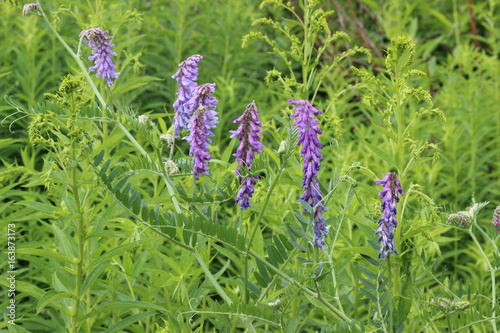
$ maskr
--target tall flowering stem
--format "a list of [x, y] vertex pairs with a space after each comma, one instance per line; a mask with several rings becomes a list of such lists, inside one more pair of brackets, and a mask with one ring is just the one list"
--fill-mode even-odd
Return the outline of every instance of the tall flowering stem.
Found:
[[240, 123], [236, 131], [228, 131], [232, 134], [231, 138], [237, 138], [240, 140], [240, 144], [235, 154], [233, 154], [237, 159], [238, 163], [238, 167], [235, 174], [239, 176], [240, 184], [242, 185], [235, 199], [235, 203], [239, 202], [242, 209], [248, 209], [250, 206], [249, 198], [251, 198], [254, 192], [253, 186], [256, 184], [257, 175], [246, 178], [243, 177], [242, 169], [250, 170], [256, 153], [261, 153], [261, 149], [264, 147], [260, 140], [260, 135], [262, 131], [260, 128], [262, 125], [258, 118], [259, 113], [254, 101], [248, 105], [243, 113], [240, 117], [233, 121], [233, 123]]
[[171, 77], [176, 80], [178, 85], [177, 98], [173, 105], [175, 112], [174, 119], [175, 137], [179, 137], [181, 129], [187, 129], [187, 125], [192, 113], [195, 111], [186, 105], [188, 101], [192, 98], [194, 94], [193, 90], [198, 86], [196, 82], [198, 78], [198, 70], [199, 72], [198, 63], [204, 58], [200, 55], [194, 55], [179, 64], [179, 70]]
[[206, 84], [199, 86], [194, 89], [194, 95], [189, 102], [191, 106], [196, 106], [196, 110], [189, 120], [188, 127], [190, 135], [183, 138], [189, 142], [191, 147], [189, 155], [194, 157], [194, 167], [193, 171], [197, 181], [200, 174], [208, 174], [208, 163], [211, 157], [208, 153], [210, 150], [208, 146], [212, 141], [209, 137], [215, 136], [211, 129], [215, 128], [218, 121], [217, 113], [215, 109], [217, 102], [215, 98], [211, 96], [215, 91], [215, 84]]
[[323, 147], [317, 136], [322, 133], [318, 126], [319, 121], [315, 120], [315, 114], [321, 114], [323, 111], [316, 109], [306, 100], [296, 100], [288, 99], [289, 103], [296, 106], [294, 109], [295, 113], [290, 118], [295, 120], [294, 124], [298, 129], [299, 133], [299, 137], [297, 145], [302, 145], [302, 149], [300, 155], [304, 158], [303, 167], [303, 178], [302, 185], [304, 192], [300, 198], [309, 204], [313, 208], [314, 220], [314, 245], [320, 249], [325, 245], [324, 238], [328, 237], [328, 231], [321, 213], [327, 209], [322, 202], [323, 198], [319, 184], [318, 177], [322, 155], [320, 151]]
[[379, 197], [383, 199], [381, 206], [382, 216], [378, 222], [378, 229], [374, 234], [379, 236], [377, 241], [381, 243], [379, 254], [379, 259], [386, 261], [390, 253], [394, 253], [397, 255], [398, 253], [394, 245], [394, 236], [393, 229], [397, 227], [397, 204], [399, 201], [399, 194], [404, 195], [404, 193], [401, 187], [400, 182], [395, 173], [390, 172], [382, 179], [375, 179], [376, 185], [383, 185], [383, 190], [379, 193]]
[[94, 61], [94, 66], [90, 67], [89, 72], [97, 71], [96, 77], [103, 77], [106, 81], [109, 87], [113, 86], [113, 80], [119, 77], [120, 73], [115, 72], [116, 67], [110, 57], [118, 55], [111, 50], [115, 45], [107, 42], [114, 37], [105, 35], [110, 31], [103, 31], [98, 28], [94, 28], [85, 30], [80, 33], [80, 38], [83, 38], [86, 44], [93, 49], [91, 54], [94, 54], [87, 59]]

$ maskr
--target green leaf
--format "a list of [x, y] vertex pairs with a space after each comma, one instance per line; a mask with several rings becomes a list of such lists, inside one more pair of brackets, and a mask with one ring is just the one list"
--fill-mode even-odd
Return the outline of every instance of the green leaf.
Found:
[[137, 241], [121, 245], [109, 251], [102, 254], [88, 266], [88, 270], [92, 269], [101, 263], [115, 256], [119, 255], [136, 247], [140, 246], [144, 243], [148, 242], [150, 240], [140, 240], [142, 241]]
[[98, 175], [102, 178], [103, 176], [106, 172], [111, 163], [111, 159], [108, 159], [104, 164], [100, 170]]
[[378, 304], [378, 302], [377, 298], [368, 291], [362, 288], [359, 289], [375, 304]]
[[365, 142], [365, 143], [370, 150], [371, 150], [383, 160], [388, 163], [390, 167], [395, 168], [396, 168], [396, 163], [394, 159], [387, 153], [378, 147], [367, 142]]
[[205, 263], [196, 249], [195, 248], [194, 254], [198, 262], [205, 273], [206, 276], [218, 293], [227, 304], [230, 305], [233, 303], [232, 301], [223, 290], [219, 283], [217, 281], [215, 277], [214, 277]]
[[108, 176], [107, 181], [109, 183], [111, 183], [114, 179], [116, 176], [118, 172], [118, 169], [116, 168], [112, 170]]
[[225, 163], [229, 163], [229, 160], [232, 155], [233, 151], [233, 149], [237, 140], [238, 139], [234, 138], [233, 139], [229, 141], [229, 145], [227, 147], [224, 151], [222, 155], [221, 160], [222, 161]]
[[123, 177], [125, 178], [120, 179], [114, 187], [113, 186], [112, 192], [115, 192], [122, 188], [128, 180], [128, 177]]
[[359, 276], [357, 276], [357, 279], [361, 280], [366, 287], [373, 291], [377, 290], [376, 286], [372, 283], [365, 279]]
[[127, 328], [132, 324], [139, 321], [151, 316], [157, 313], [158, 312], [152, 311], [148, 311], [133, 315], [124, 319], [120, 319], [120, 321], [107, 329], [102, 333], [113, 333], [121, 331], [122, 329], [127, 327]]
[[132, 91], [146, 85], [151, 82], [161, 80], [159, 78], [151, 76], [139, 76], [141, 77], [130, 78], [127, 80], [120, 82], [113, 91], [113, 96], [116, 98], [130, 91]]
[[443, 14], [439, 11], [428, 7], [427, 9], [428, 13], [432, 15], [436, 18], [443, 24], [446, 29], [451, 30], [453, 26], [453, 23]]
[[70, 258], [77, 258], [75, 248], [76, 243], [75, 242], [69, 235], [54, 224], [52, 226], [54, 233], [54, 235], [57, 249], [61, 252], [63, 256]]
[[293, 246], [292, 245], [286, 237], [285, 235], [281, 234], [278, 235], [278, 236], [280, 239], [285, 248], [289, 251], [293, 250]]
[[269, 273], [265, 265], [261, 262], [257, 260], [256, 262], [257, 264], [258, 269], [260, 273], [260, 275], [264, 283], [263, 287], [265, 287], [270, 283], [271, 279], [269, 275]]
[[96, 167], [101, 163], [104, 156], [105, 151], [103, 150], [101, 150], [97, 155], [94, 161], [94, 166]]
[[346, 248], [340, 248], [337, 250], [342, 251], [347, 251], [362, 254], [370, 257], [375, 259], [378, 258], [378, 252], [377, 250], [372, 248], [373, 247], [348, 247]]
[[145, 309], [155, 310], [164, 313], [169, 311], [166, 308], [152, 303], [139, 301], [118, 301], [114, 302], [104, 303], [99, 305], [86, 315], [85, 315], [83, 319], [94, 317], [98, 315], [102, 315], [104, 313], [109, 313], [114, 312], [118, 310]]
[[60, 254], [54, 251], [46, 249], [38, 248], [20, 248], [16, 249], [17, 254], [21, 254], [39, 256], [43, 258], [49, 258], [56, 259], [56, 260], [70, 264], [74, 264], [74, 261], [70, 258], [63, 256]]
[[86, 277], [83, 283], [80, 294], [80, 297], [84, 295], [87, 290], [87, 289], [91, 288], [93, 284], [99, 276], [103, 271], [109, 264], [108, 262], [101, 262], [101, 263], [93, 267], [93, 268], [90, 272]]
[[58, 300], [65, 298], [72, 298], [73, 296], [74, 295], [68, 292], [60, 292], [53, 290], [46, 292], [39, 300], [38, 300], [36, 309], [36, 313], [38, 314], [48, 305], [58, 304]]
[[38, 212], [43, 212], [48, 214], [52, 216], [54, 216], [58, 208], [51, 205], [34, 201], [21, 201], [17, 203], [33, 209]]
[[288, 256], [287, 252], [283, 245], [279, 239], [276, 235], [273, 235], [274, 244], [279, 255], [284, 260], [285, 260], [289, 257]]
[[361, 266], [357, 266], [359, 269], [365, 273], [365, 275], [373, 280], [377, 280], [377, 275], [366, 268]]

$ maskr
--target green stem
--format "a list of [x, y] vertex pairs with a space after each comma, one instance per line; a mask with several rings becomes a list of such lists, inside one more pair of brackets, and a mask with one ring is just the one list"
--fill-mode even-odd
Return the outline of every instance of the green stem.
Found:
[[88, 81], [90, 86], [94, 92], [101, 105], [103, 109], [104, 116], [107, 109], [107, 105], [99, 91], [95, 85], [88, 72], [87, 69], [79, 57], [64, 40], [62, 37], [52, 25], [46, 16], [42, 9], [40, 4], [40, 11], [42, 14], [42, 16], [49, 28], [54, 34], [68, 52], [75, 60], [85, 76]]
[[[163, 165], [162, 161], [161, 148], [156, 149], [158, 160], [159, 166], [169, 194], [171, 198], [174, 205], [175, 209], [178, 214], [181, 214], [182, 212], [181, 208], [174, 191], [175, 185], [172, 180], [167, 173], [166, 169]], [[120, 124], [121, 128], [125, 129], [124, 133], [129, 137], [136, 147], [140, 147], [140, 151], [149, 159], [149, 156], [135, 139], [123, 126], [124, 125]]]
[[[397, 128], [396, 157], [397, 169], [400, 182], [403, 184], [405, 179], [405, 173], [408, 168], [404, 168], [404, 136], [404, 108], [401, 108], [402, 102], [399, 80], [401, 76], [398, 68], [395, 68], [394, 76], [395, 80], [394, 82], [396, 94], [396, 105], [392, 105], [394, 106], [397, 119]], [[398, 227], [396, 229], [395, 240], [394, 238], [396, 249], [402, 251], [401, 246], [401, 237], [403, 225], [401, 210], [397, 214]], [[391, 290], [399, 290], [399, 270], [395, 269], [393, 277], [389, 271], [389, 273], [392, 285]], [[392, 324], [390, 329], [392, 330]]]
[[449, 332], [453, 332], [452, 324], [450, 319], [450, 315], [448, 313], [444, 314], [446, 315], [448, 326], [448, 330]]
[[[468, 232], [471, 237], [479, 250], [482, 256], [487, 264], [489, 272], [490, 272], [492, 289], [491, 302], [492, 313], [491, 318], [492, 318], [491, 323], [494, 332], [498, 332], [496, 324], [496, 310], [495, 312], [496, 304], [496, 275], [495, 277], [496, 270], [492, 266], [488, 258], [483, 250], [481, 246], [471, 229], [470, 228]], [[478, 227], [480, 230], [479, 226]]]
[[245, 302], [249, 303], [248, 282], [248, 263], [249, 251], [252, 245], [256, 232], [259, 227], [260, 222], [263, 216], [271, 196], [274, 188], [277, 184], [281, 176], [284, 169], [280, 167], [280, 168], [274, 180], [269, 188], [262, 207], [261, 206], [260, 212], [256, 220], [253, 222], [254, 226], [249, 240], [246, 247], [244, 257], [244, 296]]
[[389, 280], [388, 284], [389, 292], [388, 298], [389, 296], [389, 332], [392, 333], [393, 331], [393, 286], [393, 281], [391, 267], [391, 259], [389, 255], [387, 259], [388, 269], [388, 276]]
[[[350, 199], [351, 194], [353, 190], [351, 185], [346, 193], [346, 199], [343, 206], [345, 208], [340, 212], [339, 223], [337, 227], [336, 226], [336, 231], [332, 241], [331, 250], [329, 254], [329, 261], [331, 269], [332, 282], [335, 293], [335, 297], [339, 307], [343, 312], [343, 307], [340, 301], [340, 297], [339, 292], [337, 287], [337, 283], [334, 265], [333, 256], [334, 251], [337, 240], [341, 230], [343, 221], [344, 221], [347, 207], [349, 207]], [[352, 235], [348, 238], [352, 240]]]
[[202, 258], [196, 248], [194, 248], [193, 253], [198, 262], [205, 273], [207, 277], [214, 287], [218, 293], [224, 300], [229, 306], [233, 303], [232, 301], [223, 290], [220, 286], [216, 280], [216, 279], [212, 274]]
[[[342, 321], [352, 323], [352, 318], [347, 317], [344, 313], [336, 308], [322, 297], [321, 294], [315, 292], [311, 290], [294, 279], [273, 265], [263, 258], [253, 250], [249, 250], [249, 252], [255, 259], [260, 261], [264, 265], [271, 271], [272, 271], [279, 275], [290, 283], [293, 284], [303, 291], [302, 292], [310, 296], [315, 298], [333, 313], [335, 317], [336, 317]], [[362, 332], [358, 324], [354, 324], [355, 331]]]
[[[83, 219], [81, 204], [78, 190], [77, 165], [76, 156], [74, 152], [74, 161], [75, 165], [72, 166], [72, 180], [71, 187], [75, 202], [78, 214], [77, 226], [78, 242], [78, 252], [77, 267], [75, 293], [75, 306], [71, 321], [72, 325], [71, 328], [71, 332], [78, 333], [80, 325], [79, 317], [81, 298], [81, 291], [83, 279], [83, 270], [85, 245], [84, 247], [85, 239], [85, 223]], [[72, 143], [73, 152], [77, 151], [74, 139]]]
[[[84, 64], [80, 58], [79, 54], [75, 53], [62, 37], [52, 25], [48, 19], [40, 5], [39, 9], [44, 20], [49, 28], [54, 34], [78, 65], [86, 78], [90, 86], [101, 105], [102, 118], [107, 118], [107, 104], [97, 88], [95, 84], [90, 76], [88, 71]], [[106, 122], [103, 126], [103, 142], [107, 141], [108, 134], [108, 130]]]

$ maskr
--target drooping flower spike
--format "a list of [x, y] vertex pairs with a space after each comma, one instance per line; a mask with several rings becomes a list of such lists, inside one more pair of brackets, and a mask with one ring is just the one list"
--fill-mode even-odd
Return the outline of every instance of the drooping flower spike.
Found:
[[173, 105], [175, 112], [174, 119], [175, 137], [179, 137], [180, 131], [187, 128], [187, 124], [192, 114], [195, 110], [190, 108], [185, 104], [192, 98], [194, 94], [193, 90], [198, 86], [196, 82], [198, 78], [198, 64], [203, 57], [200, 55], [194, 55], [179, 64], [179, 70], [171, 77], [176, 79], [178, 85], [177, 98]]
[[296, 100], [288, 99], [289, 103], [296, 106], [294, 109], [295, 113], [290, 118], [295, 120], [294, 124], [297, 128], [299, 133], [298, 145], [302, 146], [300, 155], [304, 158], [303, 167], [303, 178], [302, 185], [304, 192], [300, 198], [309, 204], [314, 210], [314, 237], [313, 241], [314, 245], [320, 249], [326, 244], [324, 240], [328, 235], [328, 231], [321, 213], [327, 209], [322, 202], [323, 198], [319, 184], [318, 177], [322, 155], [320, 151], [323, 147], [317, 136], [322, 133], [318, 126], [319, 121], [315, 120], [315, 114], [321, 114], [323, 111], [316, 109], [306, 100]]
[[93, 28], [91, 29], [85, 30], [80, 33], [80, 38], [83, 38], [87, 45], [92, 48], [92, 55], [88, 59], [94, 61], [94, 66], [90, 67], [89, 72], [97, 71], [96, 77], [101, 77], [105, 79], [110, 88], [113, 84], [113, 80], [119, 77], [120, 73], [115, 72], [116, 67], [110, 57], [118, 55], [110, 49], [115, 47], [113, 44], [106, 42], [114, 38], [111, 36], [104, 36], [110, 31], [103, 31], [98, 28]]
[[393, 229], [397, 227], [397, 204], [399, 201], [399, 194], [404, 195], [400, 182], [395, 173], [390, 172], [382, 179], [375, 179], [376, 185], [383, 185], [383, 190], [379, 193], [379, 197], [383, 199], [381, 206], [382, 216], [378, 222], [378, 229], [374, 234], [379, 236], [377, 242], [381, 243], [379, 254], [379, 259], [386, 261], [390, 253], [399, 254], [395, 248], [394, 243], [394, 236]]
[[242, 185], [235, 199], [235, 203], [239, 202], [242, 209], [248, 209], [250, 206], [249, 198], [251, 198], [254, 192], [253, 186], [256, 184], [257, 175], [245, 178], [243, 178], [242, 168], [250, 170], [256, 153], [261, 153], [261, 149], [264, 147], [260, 140], [261, 128], [261, 123], [258, 118], [259, 113], [254, 101], [248, 105], [243, 113], [240, 117], [233, 121], [233, 123], [240, 123], [236, 131], [228, 131], [233, 135], [229, 136], [232, 138], [237, 138], [240, 140], [240, 144], [235, 154], [232, 155], [237, 158], [238, 166], [235, 175], [239, 176], [240, 184]]
[[208, 153], [210, 150], [208, 146], [212, 141], [209, 137], [215, 136], [211, 129], [215, 128], [218, 121], [217, 113], [215, 110], [217, 101], [212, 95], [215, 91], [215, 84], [211, 84], [207, 83], [199, 86], [194, 89], [194, 95], [188, 103], [197, 106], [189, 121], [187, 128], [190, 134], [183, 138], [191, 144], [189, 155], [193, 156], [194, 166], [193, 172], [197, 181], [200, 174], [208, 174], [208, 163], [211, 157]]

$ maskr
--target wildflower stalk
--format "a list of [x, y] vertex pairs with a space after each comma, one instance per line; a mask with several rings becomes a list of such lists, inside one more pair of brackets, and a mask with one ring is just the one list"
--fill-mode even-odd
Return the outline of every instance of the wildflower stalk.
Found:
[[[337, 242], [336, 242], [341, 231], [343, 222], [345, 218], [347, 207], [349, 207], [353, 192], [354, 192], [352, 184], [350, 185], [346, 192], [346, 198], [344, 203], [342, 207], [344, 207], [340, 213], [338, 226], [336, 226], [334, 235], [331, 244], [329, 255], [328, 255], [331, 272], [333, 289], [335, 290], [335, 297], [339, 307], [343, 312], [343, 307], [341, 301], [340, 302], [339, 288], [337, 288], [337, 282], [334, 265], [333, 255]], [[327, 200], [333, 193], [336, 189], [343, 181], [339, 181], [334, 187], [324, 198], [326, 206]]]
[[[83, 272], [85, 244], [85, 224], [82, 212], [82, 209], [78, 189], [77, 165], [72, 166], [72, 167], [72, 180], [71, 187], [75, 202], [78, 215], [77, 223], [78, 243], [78, 251], [76, 279], [75, 294], [74, 293], [75, 301], [75, 305], [71, 320], [72, 323], [71, 332], [79, 332], [79, 313], [81, 298], [80, 294], [83, 280]], [[76, 144], [73, 139], [72, 148], [75, 155], [76, 148]], [[76, 165], [76, 155], [74, 159]]]
[[[97, 88], [90, 75], [85, 65], [82, 61], [79, 55], [75, 53], [53, 26], [45, 14], [40, 4], [39, 10], [43, 19], [46, 23], [49, 28], [74, 60], [75, 60], [88, 82], [90, 86], [96, 97], [101, 105], [102, 117], [105, 118], [107, 117], [107, 111], [108, 107], [106, 102]], [[121, 123], [117, 122], [118, 126], [129, 139], [131, 139], [132, 144], [138, 149], [140, 153], [150, 161], [152, 160], [142, 147], [133, 137], [130, 133]], [[103, 131], [103, 140], [107, 139], [107, 126], [104, 126]]]
[[107, 104], [92, 80], [88, 71], [81, 59], [71, 48], [64, 40], [62, 37], [52, 25], [48, 19], [40, 5], [39, 9], [42, 17], [51, 31], [53, 32], [56, 37], [71, 56], [75, 60], [85, 76], [91, 88], [94, 92], [102, 107], [103, 117], [106, 117]]
[[254, 226], [251, 232], [250, 238], [247, 244], [244, 255], [244, 298], [245, 302], [249, 303], [248, 282], [248, 260], [251, 246], [257, 230], [259, 226], [274, 189], [282, 175], [284, 168], [280, 167], [276, 176], [269, 188], [263, 203], [263, 207], [260, 208], [260, 212], [256, 220], [252, 222]]
[[[71, 169], [71, 176], [67, 178], [71, 179], [70, 187], [72, 192], [76, 208], [76, 227], [78, 247], [78, 251], [76, 265], [75, 288], [74, 293], [74, 307], [71, 319], [71, 332], [76, 333], [80, 331], [81, 323], [79, 319], [80, 313], [80, 304], [82, 300], [81, 292], [84, 276], [84, 267], [86, 254], [85, 252], [86, 232], [87, 226], [83, 212], [81, 199], [79, 193], [80, 184], [79, 183], [81, 177], [78, 177], [78, 156], [77, 137], [72, 136], [71, 141], [72, 163], [68, 164]], [[86, 296], [87, 302], [86, 306], [87, 312], [90, 308], [90, 303], [88, 303], [90, 295], [90, 290], [87, 290]], [[71, 114], [77, 114], [77, 112], [74, 101], [72, 99], [71, 108]], [[69, 130], [74, 130], [75, 124], [71, 124]], [[87, 330], [90, 331], [90, 325], [87, 325]], [[87, 319], [87, 324], [89, 323], [89, 319]], [[88, 245], [86, 250], [89, 250]]]
[[[465, 230], [469, 235], [478, 249], [488, 268], [489, 273], [490, 273], [492, 289], [491, 294], [491, 306], [492, 312], [491, 316], [488, 320], [491, 324], [493, 332], [497, 332], [496, 319], [496, 308], [497, 304], [496, 287], [496, 277], [495, 275], [499, 268], [493, 267], [491, 263], [474, 233], [472, 228], [476, 227], [484, 237], [493, 247], [495, 253], [498, 253], [498, 247], [495, 242], [477, 223], [477, 213], [488, 204], [488, 202], [480, 203], [476, 203], [473, 197], [473, 205], [466, 211], [462, 211], [455, 214], [451, 214], [448, 219], [450, 221], [455, 221], [458, 225], [455, 230], [459, 229]], [[461, 216], [464, 221], [461, 221], [456, 218]]]
[[393, 298], [394, 290], [398, 290], [394, 288], [392, 274], [391, 260], [390, 255], [387, 259], [388, 275], [389, 282], [388, 283], [388, 289], [389, 295], [388, 293], [389, 303], [389, 309], [388, 307], [389, 313], [389, 332], [392, 333], [393, 331]]
[[[467, 229], [469, 235], [470, 235], [480, 252], [488, 267], [488, 270], [490, 273], [492, 289], [491, 296], [492, 309], [491, 320], [491, 324], [493, 329], [492, 332], [498, 332], [496, 324], [496, 310], [495, 310], [497, 302], [496, 299], [496, 279], [495, 274], [497, 269], [492, 266], [481, 245], [478, 241], [473, 232], [471, 227]], [[481, 227], [478, 226], [476, 222], [476, 218], [474, 215], [473, 220], [473, 224], [482, 231]]]
[[[162, 153], [161, 149], [157, 148], [156, 151], [158, 161], [158, 165], [161, 172], [161, 175], [165, 182], [165, 184], [167, 188], [168, 193], [170, 196], [173, 204], [176, 211], [176, 213], [181, 214], [182, 210], [176, 196], [174, 191], [175, 185], [170, 177], [167, 172], [165, 167], [163, 165]], [[149, 162], [152, 163], [154, 162], [150, 159], [146, 152], [146, 156], [149, 158]], [[132, 136], [131, 140], [136, 140]], [[119, 125], [123, 126], [123, 125], [119, 123]]]
[[[288, 275], [263, 258], [257, 253], [253, 250], [250, 249], [248, 252], [257, 260], [267, 267], [271, 271], [272, 271], [300, 289], [303, 293], [315, 298], [322, 304], [336, 317], [342, 321], [350, 323], [354, 321], [326, 300], [320, 294], [313, 291], [303, 284]], [[361, 329], [359, 325], [355, 323], [353, 325], [356, 332], [361, 332]]]

